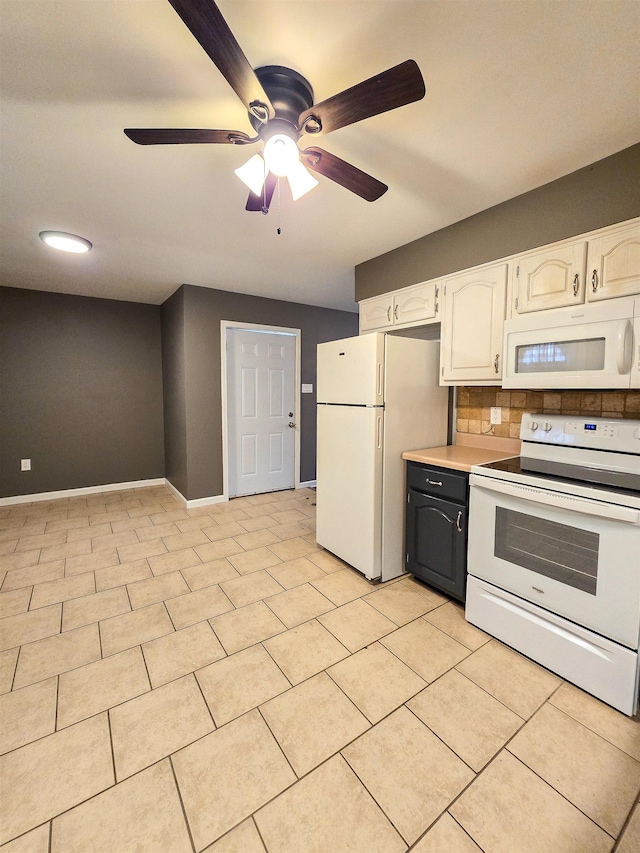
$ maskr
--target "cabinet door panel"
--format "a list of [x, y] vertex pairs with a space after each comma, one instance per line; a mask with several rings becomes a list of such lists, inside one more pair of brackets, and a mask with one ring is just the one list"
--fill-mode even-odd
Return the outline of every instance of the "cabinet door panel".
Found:
[[496, 384], [501, 378], [501, 363], [503, 324], [505, 316], [507, 265], [503, 264], [447, 280], [444, 291], [444, 311], [441, 352], [442, 379], [461, 382], [480, 380]]
[[593, 301], [640, 293], [640, 224], [635, 223], [601, 236], [589, 242], [587, 300]]
[[407, 508], [407, 569], [419, 578], [441, 590], [464, 601], [466, 574], [466, 532], [467, 526], [466, 507], [444, 501], [410, 490]]
[[514, 263], [515, 277], [515, 289], [517, 296], [517, 311], [520, 313], [568, 306], [584, 302], [585, 284], [585, 263], [587, 246], [586, 241], [553, 248], [547, 251], [530, 253], [515, 259]]
[[423, 284], [408, 288], [394, 297], [393, 317], [395, 324], [416, 324], [435, 317], [436, 312], [435, 305], [435, 293], [436, 285], [433, 283]]
[[393, 320], [392, 316], [393, 302], [391, 294], [379, 298], [366, 300], [360, 303], [360, 332], [369, 331], [392, 326]]

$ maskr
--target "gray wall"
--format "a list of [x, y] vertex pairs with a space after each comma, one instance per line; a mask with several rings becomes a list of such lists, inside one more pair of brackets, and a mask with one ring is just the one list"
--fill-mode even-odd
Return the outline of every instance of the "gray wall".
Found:
[[640, 212], [640, 143], [536, 189], [356, 266], [355, 273], [355, 299], [360, 300], [406, 286], [448, 274], [638, 216]]
[[163, 397], [165, 448], [165, 477], [185, 496], [187, 488], [187, 441], [186, 418], [186, 366], [184, 311], [184, 289], [180, 288], [163, 305], [161, 310]]
[[[156, 306], [0, 287], [0, 497], [164, 477], [160, 308]], [[32, 458], [32, 472], [20, 472], [20, 458]]]
[[[220, 321], [227, 320], [288, 327], [301, 329], [301, 382], [316, 385], [316, 345], [321, 342], [358, 334], [358, 314], [186, 285], [181, 288], [182, 302], [175, 295], [162, 306], [163, 329], [174, 323], [180, 324], [179, 311], [183, 311], [185, 361], [182, 372], [184, 377], [186, 456], [181, 457], [178, 449], [168, 451], [175, 438], [170, 434], [174, 423], [181, 422], [182, 415], [172, 409], [181, 405], [178, 393], [170, 401], [165, 393], [165, 427], [168, 435], [167, 458], [172, 460], [171, 474], [167, 466], [167, 477], [189, 500], [222, 494], [223, 488]], [[301, 410], [299, 417], [301, 444], [301, 481], [315, 480], [316, 421], [315, 394], [301, 394]], [[169, 349], [169, 341], [165, 339], [163, 352], [166, 378], [174, 358]], [[180, 466], [172, 467], [181, 458]], [[177, 375], [172, 381], [178, 386]]]

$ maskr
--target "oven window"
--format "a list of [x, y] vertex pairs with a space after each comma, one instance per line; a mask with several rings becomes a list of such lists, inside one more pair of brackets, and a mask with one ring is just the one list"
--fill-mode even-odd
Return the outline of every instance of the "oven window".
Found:
[[494, 552], [495, 556], [590, 594], [596, 595], [599, 540], [599, 534], [496, 506], [496, 518]]
[[592, 371], [603, 370], [605, 361], [605, 337], [567, 341], [549, 342], [516, 346], [516, 373], [539, 373]]

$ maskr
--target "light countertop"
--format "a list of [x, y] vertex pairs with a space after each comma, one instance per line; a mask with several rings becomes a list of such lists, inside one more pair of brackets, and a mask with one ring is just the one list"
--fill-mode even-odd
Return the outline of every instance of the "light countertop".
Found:
[[473, 465], [483, 464], [519, 455], [521, 442], [517, 439], [497, 438], [457, 433], [455, 445], [428, 448], [402, 453], [402, 459], [465, 471], [469, 471]]

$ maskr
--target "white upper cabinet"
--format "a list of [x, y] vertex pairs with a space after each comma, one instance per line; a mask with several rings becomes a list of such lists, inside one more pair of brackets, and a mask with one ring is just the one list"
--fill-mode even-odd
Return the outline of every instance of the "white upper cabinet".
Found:
[[446, 279], [444, 284], [441, 353], [441, 384], [500, 384], [502, 373], [502, 348], [503, 324], [505, 317], [507, 281], [507, 264], [499, 264]]
[[587, 254], [587, 241], [571, 243], [564, 243], [545, 250], [536, 250], [514, 258], [512, 265], [512, 289], [515, 300], [514, 307], [518, 314], [546, 309], [565, 307], [585, 302], [585, 265]]
[[435, 282], [429, 282], [416, 285], [399, 292], [394, 295], [393, 319], [395, 324], [407, 324], [414, 325], [435, 318], [436, 314], [436, 292], [437, 286]]
[[640, 222], [634, 221], [621, 227], [612, 229], [589, 241], [587, 271], [587, 301], [593, 301], [640, 293]]
[[362, 301], [360, 305], [360, 333], [369, 331], [390, 329], [398, 326], [407, 327], [422, 325], [429, 322], [435, 322], [438, 309], [439, 282], [432, 281], [411, 286], [398, 291]]
[[386, 294], [382, 296], [364, 300], [359, 305], [359, 324], [360, 333], [367, 331], [379, 330], [393, 325], [393, 298], [391, 294]]

